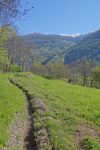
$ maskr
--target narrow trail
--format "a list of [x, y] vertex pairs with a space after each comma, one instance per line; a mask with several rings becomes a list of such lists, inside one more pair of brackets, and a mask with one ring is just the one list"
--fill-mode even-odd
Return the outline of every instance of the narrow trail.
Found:
[[31, 102], [31, 98], [27, 93], [27, 91], [22, 91], [25, 93], [27, 102], [28, 104], [27, 108], [28, 112], [28, 115], [26, 123], [26, 127], [24, 133], [24, 139], [23, 150], [37, 150], [34, 136], [34, 121], [33, 114], [33, 110]]
[[34, 119], [33, 114], [34, 112], [31, 101], [31, 96], [29, 95], [27, 91], [23, 90], [23, 88], [19, 86], [19, 85], [14, 83], [11, 79], [10, 82], [22, 90], [26, 97], [27, 103], [27, 109], [28, 113], [26, 121], [26, 123], [24, 131], [24, 137], [23, 146], [23, 150], [37, 150], [37, 148], [34, 135]]

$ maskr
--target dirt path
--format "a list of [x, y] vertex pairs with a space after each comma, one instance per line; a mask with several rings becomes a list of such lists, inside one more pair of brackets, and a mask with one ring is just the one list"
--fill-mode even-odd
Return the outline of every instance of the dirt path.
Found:
[[[33, 96], [30, 94], [29, 94], [28, 90], [27, 90], [23, 87], [19, 85], [19, 84], [12, 80], [10, 80], [11, 83], [15, 85], [20, 89], [22, 90], [26, 97], [27, 103], [27, 110], [28, 114], [27, 116], [25, 128], [23, 132], [24, 132], [23, 149], [24, 150], [54, 150], [54, 147], [52, 145], [50, 140], [49, 139], [48, 131], [47, 128], [46, 128], [42, 125], [41, 124], [41, 120], [43, 120], [44, 119], [42, 115], [46, 110], [46, 107], [43, 101], [39, 99], [34, 99], [33, 101]], [[35, 126], [34, 128], [34, 120], [37, 119], [33, 117], [34, 113], [36, 113], [38, 117], [39, 126]], [[47, 119], [46, 117], [45, 120]]]
[[33, 110], [32, 105], [30, 100], [31, 100], [30, 96], [27, 94], [28, 93], [24, 91], [24, 93], [25, 93], [28, 105], [27, 107], [28, 113], [28, 115], [26, 123], [26, 127], [24, 133], [24, 139], [23, 150], [36, 150], [37, 149], [36, 146], [34, 136], [34, 125]]
[[19, 85], [15, 84], [11, 79], [10, 82], [15, 85], [23, 91], [26, 97], [27, 103], [28, 104], [27, 107], [28, 113], [26, 121], [26, 123], [24, 131], [24, 137], [23, 146], [23, 150], [37, 150], [37, 149], [34, 136], [34, 123], [33, 110], [31, 102], [31, 98], [29, 94], [28, 96], [28, 92], [22, 89]]

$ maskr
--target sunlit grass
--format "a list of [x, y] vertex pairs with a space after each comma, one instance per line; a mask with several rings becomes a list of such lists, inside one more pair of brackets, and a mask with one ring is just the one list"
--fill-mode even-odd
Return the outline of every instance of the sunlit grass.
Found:
[[[97, 131], [99, 131], [100, 129], [100, 90], [89, 88], [79, 86], [66, 83], [65, 81], [55, 80], [49, 80], [39, 76], [33, 75], [33, 77], [28, 77], [28, 75], [25, 76], [21, 75], [18, 77], [16, 76], [13, 80], [21, 85], [26, 89], [28, 90], [31, 95], [35, 98], [38, 98], [45, 102], [48, 111], [44, 114], [44, 117], [51, 118], [47, 120], [49, 121], [43, 122], [42, 120], [41, 124], [42, 124], [48, 128], [49, 128], [50, 133], [50, 138], [56, 150], [73, 150], [77, 149], [76, 144], [75, 133], [77, 129], [77, 125], [85, 124], [86, 125], [91, 126], [89, 127]], [[92, 150], [99, 150], [100, 144], [99, 145], [100, 140], [99, 138], [94, 138], [93, 140], [98, 144], [92, 148], [94, 149]]]
[[20, 113], [20, 112], [22, 113], [24, 109], [23, 109], [25, 105], [24, 106], [25, 100], [23, 99], [25, 99], [24, 95], [21, 90], [19, 90], [16, 86], [12, 85], [8, 79], [8, 75], [0, 74], [0, 147], [6, 146], [4, 145], [6, 144], [8, 137], [9, 139], [8, 128], [8, 127], [10, 123], [14, 118], [14, 114], [16, 113]]

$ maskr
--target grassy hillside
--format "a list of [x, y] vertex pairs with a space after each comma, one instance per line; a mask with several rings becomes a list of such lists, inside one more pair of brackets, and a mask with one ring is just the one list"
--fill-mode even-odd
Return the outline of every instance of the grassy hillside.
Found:
[[39, 106], [41, 107], [43, 101], [46, 111], [41, 111], [40, 115], [39, 117], [37, 113], [34, 114], [34, 125], [36, 129], [38, 128], [45, 127], [48, 131], [49, 137], [52, 145], [54, 146], [55, 150], [73, 150], [78, 149], [89, 150], [99, 150], [100, 148], [100, 90], [92, 89], [75, 85], [69, 84], [64, 81], [56, 80], [49, 80], [39, 76], [33, 75], [27, 75], [17, 74], [13, 79], [14, 82], [18, 84], [31, 95], [32, 99], [31, 98], [33, 105], [34, 108], [34, 103], [36, 99], [40, 102]]
[[[0, 74], [0, 148], [5, 147], [8, 142], [8, 148], [7, 150], [9, 149], [9, 145], [10, 147], [11, 145], [10, 150], [11, 150], [11, 146], [12, 148], [14, 150], [13, 148], [16, 148], [16, 142], [12, 141], [16, 139], [14, 137], [15, 132], [17, 132], [17, 136], [19, 136], [18, 133], [19, 133], [17, 125], [20, 123], [16, 124], [16, 120], [17, 118], [19, 122], [21, 118], [22, 123], [23, 121], [24, 116], [25, 104], [24, 95], [21, 90], [20, 90], [15, 86], [14, 86], [10, 83], [8, 79], [8, 75]], [[21, 137], [19, 137], [20, 141], [22, 139], [20, 139]], [[13, 130], [17, 130], [18, 131], [13, 131]], [[21, 129], [20, 132], [22, 131]], [[20, 135], [21, 136], [21, 132]]]
[[97, 31], [93, 33], [87, 34], [87, 36], [77, 44], [74, 46], [70, 48], [69, 49], [65, 57], [65, 64], [68, 64], [84, 58], [85, 56], [88, 60], [89, 59], [93, 60], [100, 64], [100, 30]]

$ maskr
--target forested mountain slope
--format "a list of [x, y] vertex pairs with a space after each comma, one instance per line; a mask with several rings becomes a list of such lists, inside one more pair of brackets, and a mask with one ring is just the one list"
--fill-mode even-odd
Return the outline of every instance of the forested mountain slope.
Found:
[[27, 46], [28, 44], [33, 50], [33, 60], [35, 61], [39, 61], [45, 64], [51, 61], [62, 60], [64, 55], [67, 51], [67, 49], [71, 47], [72, 46], [73, 46], [82, 39], [83, 39], [83, 36], [78, 36], [74, 37], [70, 36], [52, 35], [46, 35], [38, 33], [33, 33], [31, 34], [26, 35], [22, 36], [21, 36]]
[[85, 58], [93, 60], [99, 63], [100, 63], [100, 30], [97, 31], [89, 34], [85, 37], [85, 38], [75, 45], [73, 47], [69, 48], [68, 52], [66, 53], [65, 60], [64, 59], [65, 64], [68, 64], [84, 58], [85, 56]]

